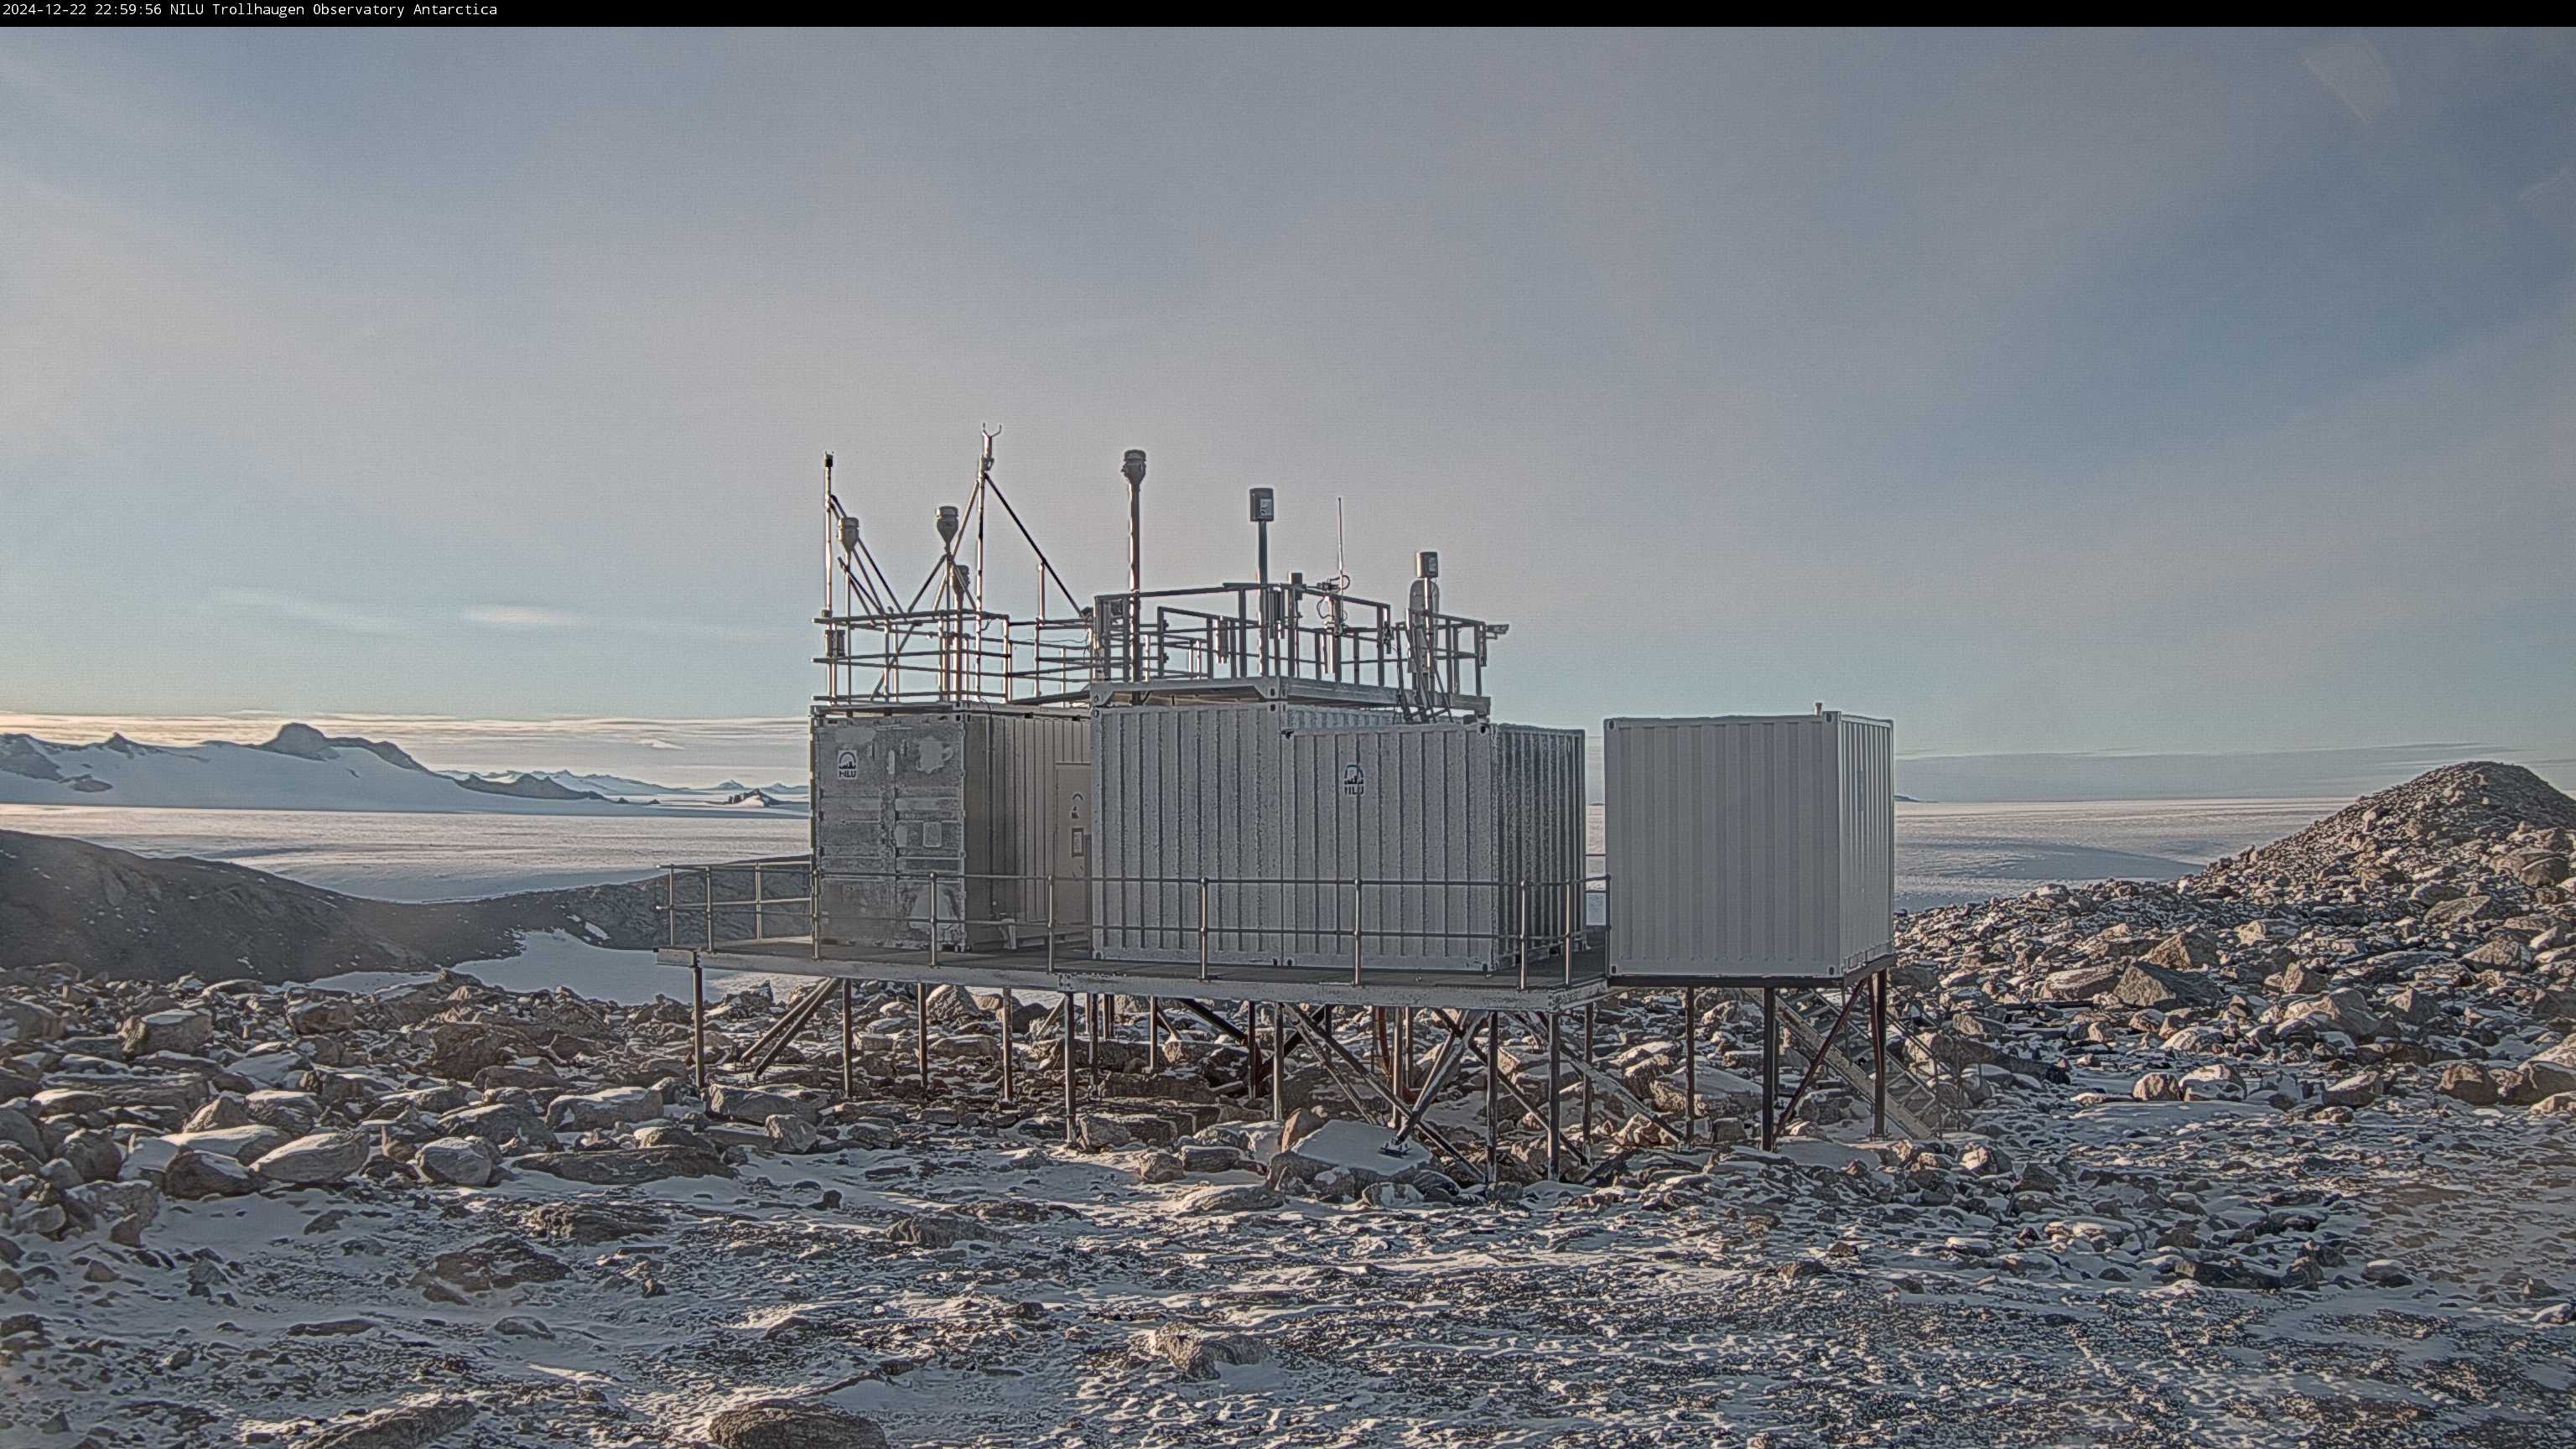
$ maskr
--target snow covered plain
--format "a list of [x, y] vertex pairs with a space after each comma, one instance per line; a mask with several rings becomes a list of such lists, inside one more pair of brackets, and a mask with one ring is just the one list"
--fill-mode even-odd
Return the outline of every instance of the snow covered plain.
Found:
[[668, 863], [804, 853], [809, 845], [804, 815], [688, 813], [624, 815], [237, 809], [172, 809], [0, 804], [0, 829], [69, 836], [150, 856], [190, 856], [239, 864], [317, 886], [384, 899], [413, 901], [458, 899], [639, 878]]
[[[795, 814], [540, 815], [484, 813], [152, 809], [0, 803], [0, 828], [70, 836], [148, 855], [188, 855], [246, 865], [314, 885], [387, 899], [440, 900], [631, 879], [669, 863], [803, 853], [807, 821]], [[2346, 803], [2338, 800], [2253, 800], [1898, 805], [1898, 906], [1904, 910], [2019, 893], [2042, 883], [2115, 878], [2173, 879], [2225, 854], [2285, 835]], [[1593, 849], [1599, 850], [1599, 812], [1593, 808]]]

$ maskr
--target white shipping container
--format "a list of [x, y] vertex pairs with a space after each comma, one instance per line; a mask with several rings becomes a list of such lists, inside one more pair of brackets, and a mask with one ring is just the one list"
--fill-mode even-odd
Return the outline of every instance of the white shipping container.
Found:
[[1805, 715], [1606, 720], [1604, 724], [1610, 968], [1614, 976], [1837, 981], [1893, 953], [1893, 724], [1833, 711]]
[[1518, 944], [1518, 880], [1533, 881], [1529, 934], [1544, 945], [1558, 936], [1564, 882], [1581, 874], [1582, 733], [1486, 723], [1406, 725], [1374, 710], [1271, 704], [1109, 708], [1095, 714], [1100, 828], [1094, 901], [1095, 949], [1104, 956], [1165, 962], [1198, 959], [1203, 877], [1210, 963], [1347, 965], [1356, 890], [1365, 955], [1419, 969], [1494, 970]]
[[1012, 934], [1005, 922], [1035, 926], [1050, 918], [1047, 878], [1057, 878], [1052, 915], [1061, 927], [1083, 925], [1090, 726], [1083, 714], [1063, 711], [990, 709], [866, 712], [835, 709], [813, 715], [812, 832], [822, 933], [826, 942], [893, 947], [927, 945], [934, 914], [945, 945], [990, 946]]

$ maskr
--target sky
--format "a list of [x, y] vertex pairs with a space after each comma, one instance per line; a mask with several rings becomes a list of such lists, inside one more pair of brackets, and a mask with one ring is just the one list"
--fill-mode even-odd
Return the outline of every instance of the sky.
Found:
[[[821, 453], [895, 573], [928, 566], [937, 505], [963, 501], [983, 426], [1000, 425], [998, 478], [1080, 591], [1123, 582], [1123, 449], [1149, 450], [1144, 552], [1149, 587], [1249, 576], [1248, 486], [1278, 491], [1278, 567], [1332, 573], [1339, 498], [1357, 592], [1399, 599], [1414, 549], [1439, 549], [1450, 607], [1512, 622], [1489, 680], [1502, 718], [1592, 728], [1605, 716], [1845, 709], [1894, 718], [1908, 756], [2219, 756], [2301, 759], [2423, 743], [2564, 765], [2576, 747], [2576, 39], [2565, 33], [1513, 34], [17, 33], [0, 46], [0, 707], [28, 718], [446, 720], [490, 747], [513, 727], [592, 750], [433, 763], [618, 766], [699, 726], [796, 719], [814, 689]], [[1002, 556], [995, 598], [1016, 608], [1033, 567]]]

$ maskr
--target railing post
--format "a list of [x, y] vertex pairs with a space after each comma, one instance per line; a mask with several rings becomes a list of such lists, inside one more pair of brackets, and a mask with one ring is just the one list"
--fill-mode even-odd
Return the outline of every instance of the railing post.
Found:
[[1564, 985], [1572, 985], [1573, 977], [1575, 915], [1579, 902], [1579, 882], [1569, 881], [1566, 888], [1562, 937], [1562, 964]]
[[753, 867], [754, 877], [753, 917], [751, 935], [753, 941], [764, 940], [765, 904], [765, 865], [756, 862]]
[[1529, 919], [1529, 882], [1525, 876], [1518, 881], [1517, 900], [1519, 945], [1518, 952], [1518, 988], [1524, 991], [1528, 989], [1528, 975], [1530, 948]]
[[1209, 980], [1210, 954], [1210, 879], [1204, 875], [1199, 878], [1197, 907], [1198, 979], [1203, 982]]
[[936, 968], [939, 964], [939, 936], [940, 914], [939, 874], [935, 870], [928, 875], [929, 895], [929, 937], [928, 960], [930, 966]]
[[711, 866], [704, 874], [705, 949], [711, 953], [715, 947], [715, 872]]
[[1352, 928], [1352, 980], [1355, 987], [1363, 984], [1363, 943], [1362, 926], [1364, 903], [1364, 882], [1356, 874], [1353, 883]]
[[1051, 974], [1056, 968], [1057, 901], [1055, 896], [1056, 880], [1050, 872], [1045, 878], [1047, 902], [1046, 927], [1046, 968]]

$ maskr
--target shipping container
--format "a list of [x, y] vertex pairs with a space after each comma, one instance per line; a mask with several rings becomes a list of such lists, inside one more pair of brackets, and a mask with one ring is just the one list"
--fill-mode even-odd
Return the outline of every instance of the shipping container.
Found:
[[826, 943], [884, 947], [926, 947], [935, 918], [943, 946], [980, 948], [1040, 942], [1047, 923], [1078, 932], [1085, 925], [1091, 732], [1085, 715], [1068, 711], [987, 709], [866, 712], [835, 708], [814, 713], [812, 829], [821, 933]]
[[[1557, 958], [1569, 886], [1580, 879], [1582, 855], [1582, 733], [1489, 723], [1404, 724], [1381, 711], [1279, 705], [1106, 708], [1095, 715], [1101, 802], [1094, 940], [1100, 954], [1146, 960], [1197, 960], [1203, 898], [1209, 962], [1348, 966], [1356, 918], [1365, 958], [1417, 969], [1497, 970], [1514, 961], [1525, 929], [1540, 959]], [[1525, 918], [1520, 883], [1530, 883]]]
[[1610, 968], [1615, 976], [1715, 979], [1839, 980], [1893, 953], [1893, 725], [1834, 711], [1805, 715], [1609, 720], [1604, 723]]

